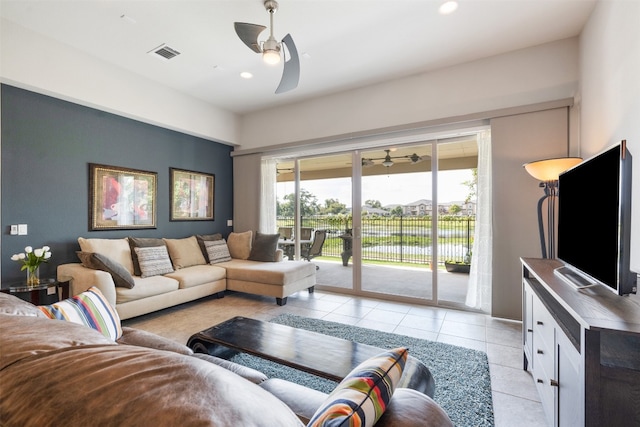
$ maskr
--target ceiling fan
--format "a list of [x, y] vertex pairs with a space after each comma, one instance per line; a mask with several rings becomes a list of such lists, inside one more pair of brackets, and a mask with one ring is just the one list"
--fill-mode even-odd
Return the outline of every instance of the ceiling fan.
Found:
[[[279, 63], [281, 59], [281, 53], [285, 58], [283, 72], [280, 83], [275, 92], [276, 94], [285, 92], [296, 88], [299, 81], [300, 68], [298, 52], [290, 34], [287, 34], [279, 43], [275, 38], [273, 34], [273, 16], [277, 10], [279, 4], [274, 0], [264, 0], [264, 6], [270, 16], [270, 34], [267, 40], [259, 43], [258, 36], [267, 27], [260, 25], [248, 23], [234, 22], [234, 28], [239, 38], [252, 50], [257, 53], [261, 53], [264, 62], [271, 65], [275, 65]], [[289, 58], [285, 59], [287, 51]], [[287, 49], [282, 49], [283, 44]]]
[[415, 153], [408, 155], [392, 157], [390, 154], [390, 149], [385, 149], [386, 155], [384, 158], [362, 158], [362, 166], [369, 167], [375, 165], [374, 160], [384, 160], [380, 164], [386, 167], [390, 167], [394, 165], [393, 159], [408, 159], [411, 164], [415, 164], [429, 158], [429, 156], [419, 156]]

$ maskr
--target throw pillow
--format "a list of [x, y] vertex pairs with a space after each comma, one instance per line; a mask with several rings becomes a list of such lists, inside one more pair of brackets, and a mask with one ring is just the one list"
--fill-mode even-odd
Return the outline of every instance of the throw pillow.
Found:
[[276, 252], [279, 238], [280, 238], [279, 234], [263, 234], [258, 231], [252, 245], [249, 260], [268, 262], [276, 262]]
[[331, 393], [309, 422], [307, 427], [332, 426], [373, 426], [383, 414], [402, 375], [408, 354], [408, 348], [396, 348], [373, 357], [362, 363], [352, 370]]
[[137, 276], [141, 276], [142, 274], [138, 260], [138, 257], [135, 251], [135, 247], [152, 247], [163, 246], [165, 245], [164, 241], [160, 238], [139, 238], [129, 237], [128, 240], [130, 248], [130, 256], [132, 260], [133, 274]]
[[252, 232], [250, 229], [249, 231], [238, 233], [233, 232], [228, 236], [227, 243], [231, 257], [237, 259], [241, 259], [245, 260], [249, 258], [251, 252]]
[[207, 263], [198, 244], [198, 242], [195, 236], [181, 239], [163, 239], [168, 249], [169, 254], [174, 267], [176, 270], [196, 265], [203, 265]]
[[170, 273], [174, 271], [166, 246], [149, 247], [138, 247], [134, 248], [137, 255], [141, 271], [141, 277], [144, 278]]
[[222, 240], [210, 241], [206, 241], [204, 242], [207, 252], [210, 265], [218, 263], [232, 260], [226, 241], [223, 238]]
[[129, 241], [127, 238], [117, 239], [84, 238], [81, 237], [77, 239], [82, 252], [97, 253], [107, 256], [125, 267], [130, 274], [134, 274], [134, 269]]
[[100, 253], [92, 253], [79, 251], [77, 254], [83, 266], [92, 269], [105, 271], [111, 274], [116, 287], [133, 288], [135, 284], [134, 280], [129, 271], [121, 264]]
[[205, 242], [208, 241], [215, 241], [223, 239], [223, 238], [222, 234], [218, 233], [210, 235], [196, 235], [197, 240], [203, 254], [207, 262], [211, 262], [208, 258], [207, 252], [207, 248], [205, 246]]
[[63, 320], [87, 326], [100, 332], [107, 337], [115, 341], [122, 336], [122, 329], [120, 319], [116, 311], [109, 303], [101, 292], [97, 287], [91, 287], [86, 291], [65, 300], [52, 304], [38, 307], [47, 317], [54, 319]]

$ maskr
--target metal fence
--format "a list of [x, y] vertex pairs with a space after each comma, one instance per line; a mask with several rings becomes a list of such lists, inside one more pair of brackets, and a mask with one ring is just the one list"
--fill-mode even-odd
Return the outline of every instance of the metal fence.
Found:
[[[369, 217], [365, 216], [362, 221], [361, 243], [363, 260], [425, 264], [432, 263], [432, 244], [434, 236], [433, 223], [431, 217], [424, 216], [420, 217]], [[437, 263], [442, 265], [445, 261], [464, 262], [470, 259], [475, 227], [475, 217], [446, 216], [438, 218], [436, 231], [438, 252]], [[322, 252], [324, 256], [340, 258], [350, 241], [347, 237], [352, 228], [351, 217], [344, 215], [303, 216], [300, 227], [310, 227], [316, 230], [327, 230], [327, 236]], [[294, 227], [294, 217], [278, 217], [278, 227]]]

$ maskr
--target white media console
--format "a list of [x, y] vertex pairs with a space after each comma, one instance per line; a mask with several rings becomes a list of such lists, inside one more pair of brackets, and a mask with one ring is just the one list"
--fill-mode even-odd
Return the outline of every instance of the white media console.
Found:
[[563, 266], [558, 260], [522, 258], [523, 330], [524, 369], [531, 372], [539, 394], [549, 426], [640, 426], [640, 296], [618, 296], [602, 285], [579, 289], [554, 274], [554, 269]]

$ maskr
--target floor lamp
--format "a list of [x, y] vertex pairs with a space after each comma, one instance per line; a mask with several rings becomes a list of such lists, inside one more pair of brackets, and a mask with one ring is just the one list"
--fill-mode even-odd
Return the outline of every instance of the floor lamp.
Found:
[[[540, 239], [542, 254], [542, 258], [555, 258], [555, 205], [558, 194], [558, 180], [559, 174], [583, 161], [580, 157], [564, 157], [530, 162], [522, 165], [531, 176], [540, 181], [540, 185], [544, 190], [544, 195], [539, 199], [537, 208]], [[547, 232], [544, 231], [543, 210], [543, 204], [547, 199]]]

